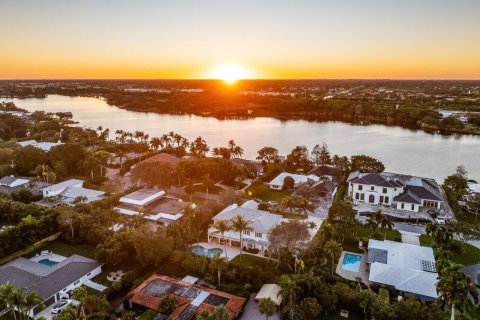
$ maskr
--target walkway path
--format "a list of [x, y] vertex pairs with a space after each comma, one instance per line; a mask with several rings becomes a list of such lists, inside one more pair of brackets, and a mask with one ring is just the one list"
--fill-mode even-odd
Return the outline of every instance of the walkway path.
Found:
[[419, 236], [419, 234], [412, 233], [401, 231], [400, 231], [402, 242], [405, 243], [415, 245], [420, 245]]

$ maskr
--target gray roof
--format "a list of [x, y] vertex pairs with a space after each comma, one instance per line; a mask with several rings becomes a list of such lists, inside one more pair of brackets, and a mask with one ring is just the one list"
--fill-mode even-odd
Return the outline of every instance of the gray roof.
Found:
[[264, 233], [268, 233], [271, 229], [277, 225], [283, 217], [281, 215], [275, 214], [265, 211], [247, 208], [242, 206], [238, 207], [235, 205], [231, 205], [215, 216], [212, 220], [224, 219], [229, 220], [235, 216], [239, 215], [246, 219], [252, 222], [251, 226], [253, 227], [256, 232]]
[[385, 177], [381, 174], [377, 173], [368, 173], [363, 175], [361, 174], [350, 179], [347, 181], [358, 184], [373, 185], [378, 186], [395, 188], [403, 186], [402, 182], [399, 181], [395, 179], [390, 179]]
[[0, 284], [10, 283], [17, 288], [25, 288], [29, 291], [36, 291], [43, 299], [47, 299], [56, 293], [74, 282], [100, 266], [101, 264], [92, 259], [77, 255], [74, 255], [51, 267], [25, 258], [19, 258], [8, 263], [0, 267]]
[[4, 177], [0, 179], [0, 184], [2, 184], [9, 185], [17, 180], [17, 178], [10, 176], [4, 176]]
[[331, 166], [324, 165], [320, 165], [313, 168], [308, 172], [309, 175], [312, 174], [319, 176], [333, 176], [336, 174], [338, 170]]

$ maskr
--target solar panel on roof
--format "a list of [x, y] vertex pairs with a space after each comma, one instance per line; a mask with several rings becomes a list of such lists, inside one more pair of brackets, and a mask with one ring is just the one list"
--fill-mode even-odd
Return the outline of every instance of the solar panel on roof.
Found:
[[425, 260], [421, 260], [421, 268], [423, 271], [430, 272], [436, 272], [436, 267], [434, 262], [432, 261]]

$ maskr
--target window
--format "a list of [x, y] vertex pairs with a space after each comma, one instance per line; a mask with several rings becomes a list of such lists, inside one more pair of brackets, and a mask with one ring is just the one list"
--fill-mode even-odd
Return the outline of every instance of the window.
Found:
[[387, 203], [388, 205], [389, 201], [389, 197], [386, 196], [384, 197], [385, 201], [384, 199], [385, 203]]
[[437, 208], [437, 202], [435, 201], [424, 200], [424, 204], [422, 204], [426, 207]]
[[255, 237], [260, 238], [262, 238], [262, 233], [255, 232]]
[[247, 231], [243, 231], [244, 234], [249, 236], [250, 235], [250, 231], [246, 230]]
[[415, 205], [413, 203], [411, 206], [411, 210], [414, 210], [415, 209]]
[[384, 197], [382, 196], [380, 196], [379, 201], [379, 202], [381, 205], [384, 201]]
[[364, 200], [364, 194], [362, 194], [364, 193], [360, 194], [360, 200]]
[[371, 186], [370, 190], [373, 191], [375, 190], [375, 187], [373, 186]]
[[383, 188], [383, 193], [386, 194], [387, 192], [387, 188]]
[[358, 185], [358, 190], [361, 191], [363, 190], [363, 186], [362, 185]]
[[358, 200], [360, 196], [360, 194], [358, 193], [355, 194], [355, 199], [357, 199]]
[[401, 203], [401, 209], [404, 209], [404, 203]]

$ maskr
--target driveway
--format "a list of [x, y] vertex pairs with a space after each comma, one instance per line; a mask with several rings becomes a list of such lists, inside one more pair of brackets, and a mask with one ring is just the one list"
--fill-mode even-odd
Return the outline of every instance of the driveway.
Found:
[[426, 234], [425, 228], [423, 226], [419, 225], [410, 224], [404, 223], [394, 223], [394, 229], [395, 229], [401, 232], [404, 231], [402, 232], [414, 233], [419, 235], [424, 234]]
[[[251, 294], [250, 297], [245, 306], [242, 314], [240, 318], [240, 320], [263, 320], [267, 317], [259, 312], [258, 306], [258, 302], [257, 304], [254, 299], [255, 298], [255, 294]], [[280, 318], [279, 314], [278, 312], [273, 315], [269, 317], [269, 320], [279, 320]]]

